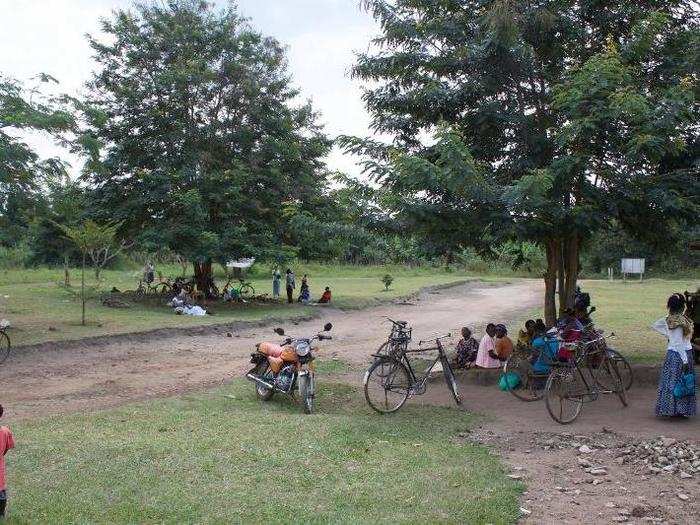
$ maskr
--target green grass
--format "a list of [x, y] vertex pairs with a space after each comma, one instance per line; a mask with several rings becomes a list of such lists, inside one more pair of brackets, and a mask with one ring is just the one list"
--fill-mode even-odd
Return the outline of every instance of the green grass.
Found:
[[[631, 362], [643, 364], [658, 364], [662, 362], [666, 353], [665, 340], [649, 327], [653, 322], [666, 315], [666, 302], [671, 293], [695, 290], [700, 284], [700, 280], [674, 280], [650, 279], [642, 282], [632, 281], [582, 280], [580, 284], [583, 291], [590, 293], [592, 305], [597, 307], [592, 317], [597, 327], [609, 335], [614, 332], [615, 337], [609, 339], [609, 344], [623, 353]], [[517, 332], [528, 318], [544, 317], [541, 309], [534, 309], [521, 317], [511, 334], [517, 338]]]
[[613, 332], [617, 335], [610, 344], [621, 351], [634, 362], [643, 363], [661, 363], [666, 352], [665, 339], [650, 328], [653, 322], [666, 315], [666, 302], [671, 293], [696, 290], [700, 284], [699, 280], [669, 280], [651, 279], [643, 282], [635, 281], [583, 281], [581, 286], [583, 290], [591, 294], [592, 303], [597, 309], [593, 316], [596, 325], [608, 333]]
[[242, 380], [210, 393], [135, 405], [96, 414], [58, 417], [13, 425], [18, 447], [8, 455], [11, 523], [228, 523], [232, 522], [261, 523], [515, 523], [522, 484], [508, 479], [499, 460], [486, 449], [455, 437], [469, 427], [473, 417], [464, 412], [449, 408], [407, 406], [397, 415], [387, 418], [369, 411], [357, 390], [345, 385], [321, 382], [316, 415], [304, 416], [296, 404], [281, 398], [265, 404], [256, 399], [251, 385]]
[[[309, 315], [318, 311], [318, 307], [282, 303], [261, 305], [216, 303], [205, 306], [216, 315], [203, 318], [193, 318], [174, 315], [171, 309], [163, 304], [146, 305], [136, 304], [127, 309], [116, 309], [103, 306], [97, 299], [88, 302], [88, 326], [80, 326], [80, 301], [76, 295], [79, 285], [80, 274], [76, 269], [71, 272], [74, 293], [69, 293], [57, 284], [62, 280], [62, 270], [41, 268], [29, 270], [0, 270], [0, 317], [8, 318], [12, 322], [11, 337], [14, 345], [37, 343], [46, 341], [76, 339], [91, 336], [141, 331], [158, 328], [207, 325], [235, 321], [254, 321], [274, 317], [291, 318]], [[332, 287], [334, 306], [342, 308], [358, 308], [410, 294], [426, 286], [450, 283], [466, 279], [468, 274], [427, 268], [413, 269], [393, 267], [322, 266], [314, 263], [308, 266], [300, 265], [295, 268], [299, 282], [303, 273], [308, 273], [313, 298], [318, 298], [326, 285]], [[135, 289], [140, 277], [140, 270], [104, 271], [100, 288], [107, 291], [114, 287], [124, 291]], [[253, 273], [251, 281], [258, 293], [271, 293], [271, 281], [267, 267], [261, 267]], [[386, 293], [379, 277], [389, 272], [396, 278], [390, 290]], [[179, 276], [180, 268], [174, 267], [158, 267], [167, 276]], [[216, 278], [221, 285], [224, 278], [220, 273]], [[91, 272], [88, 284], [95, 285]]]

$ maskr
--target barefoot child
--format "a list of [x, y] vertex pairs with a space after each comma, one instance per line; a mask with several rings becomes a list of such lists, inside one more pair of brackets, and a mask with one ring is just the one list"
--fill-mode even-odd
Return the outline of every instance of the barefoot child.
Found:
[[[5, 459], [4, 457], [8, 450], [12, 449], [14, 446], [13, 436], [9, 428], [0, 425], [0, 519], [4, 519], [7, 501], [5, 469]], [[0, 405], [0, 417], [2, 417], [3, 411], [2, 405]]]

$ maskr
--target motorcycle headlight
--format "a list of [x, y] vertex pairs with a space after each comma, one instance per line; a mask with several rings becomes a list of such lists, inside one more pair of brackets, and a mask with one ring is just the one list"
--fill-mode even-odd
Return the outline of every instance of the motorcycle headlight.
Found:
[[300, 357], [302, 357], [307, 356], [310, 352], [310, 344], [306, 342], [300, 342], [296, 345], [295, 350], [296, 354]]

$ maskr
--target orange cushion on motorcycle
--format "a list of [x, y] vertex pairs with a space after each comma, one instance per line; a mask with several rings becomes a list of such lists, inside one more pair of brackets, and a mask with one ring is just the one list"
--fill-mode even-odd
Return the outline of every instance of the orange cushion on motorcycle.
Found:
[[276, 357], [280, 357], [284, 350], [282, 346], [272, 343], [267, 342], [263, 342], [258, 346], [258, 350], [262, 353], [269, 356]]

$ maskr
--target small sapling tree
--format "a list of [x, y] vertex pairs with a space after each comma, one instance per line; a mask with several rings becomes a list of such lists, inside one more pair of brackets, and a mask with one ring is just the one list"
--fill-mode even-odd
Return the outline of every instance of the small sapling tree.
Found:
[[394, 278], [389, 274], [385, 274], [381, 279], [381, 280], [385, 287], [384, 291], [388, 291], [390, 287], [394, 280]]

